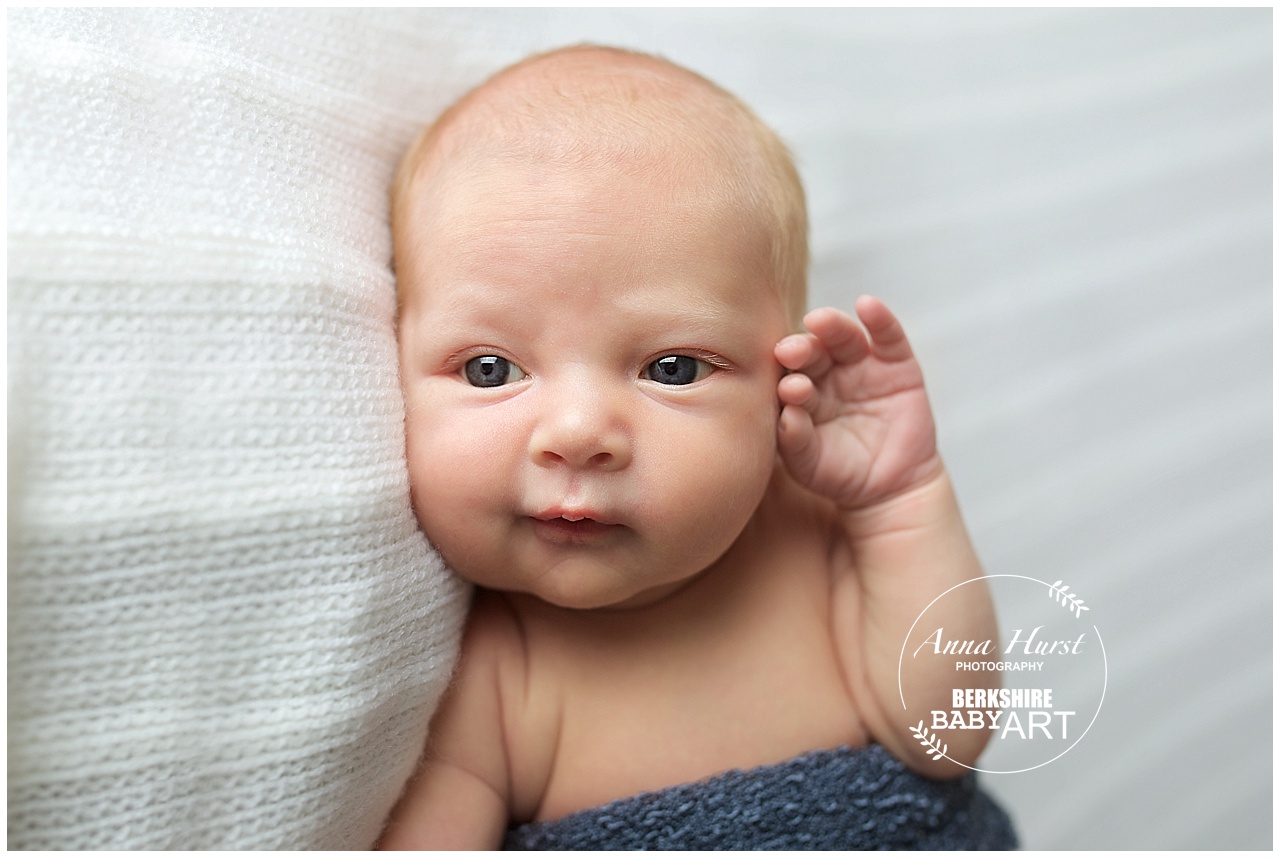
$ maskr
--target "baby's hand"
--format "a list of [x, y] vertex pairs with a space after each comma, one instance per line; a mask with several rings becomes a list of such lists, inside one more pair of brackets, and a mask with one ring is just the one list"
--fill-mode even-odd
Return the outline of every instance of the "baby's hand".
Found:
[[851, 316], [831, 308], [814, 309], [803, 318], [808, 333], [788, 335], [775, 346], [775, 358], [790, 372], [779, 381], [778, 394], [783, 405], [778, 432], [778, 448], [792, 476], [802, 484], [850, 509], [868, 507], [898, 496], [935, 478], [943, 470], [935, 442], [935, 427], [923, 385], [922, 374], [899, 322], [881, 301], [865, 295], [854, 306], [865, 330]]

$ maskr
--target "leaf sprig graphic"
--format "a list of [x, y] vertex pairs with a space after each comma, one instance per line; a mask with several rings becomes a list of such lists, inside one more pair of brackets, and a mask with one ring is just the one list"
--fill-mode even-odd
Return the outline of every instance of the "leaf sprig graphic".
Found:
[[1069, 585], [1065, 585], [1061, 579], [1049, 586], [1050, 596], [1069, 610], [1073, 610], [1076, 617], [1080, 617], [1082, 611], [1090, 610], [1075, 594], [1068, 592]]
[[920, 744], [926, 747], [933, 754], [932, 759], [936, 761], [946, 754], [947, 748], [947, 744], [941, 744], [940, 749], [937, 738], [924, 728], [924, 723], [922, 719], [916, 727], [912, 728], [912, 732], [915, 737], [920, 740]]

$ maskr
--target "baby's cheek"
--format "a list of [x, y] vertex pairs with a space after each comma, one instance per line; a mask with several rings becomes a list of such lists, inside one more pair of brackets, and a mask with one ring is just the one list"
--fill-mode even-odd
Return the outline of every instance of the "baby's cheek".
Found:
[[[424, 514], [442, 504], [442, 499], [457, 491], [459, 479], [466, 469], [466, 463], [458, 461], [461, 446], [455, 434], [443, 431], [435, 422], [422, 420], [408, 424], [406, 436], [406, 448], [411, 492], [420, 523], [425, 527]], [[455, 463], [454, 467], [448, 467], [451, 461]]]
[[434, 444], [424, 437], [410, 455], [409, 466], [412, 505], [419, 526], [433, 546], [440, 551], [455, 572], [473, 552], [472, 542], [482, 530], [473, 506], [475, 488], [468, 478], [468, 463], [459, 461], [449, 446]]
[[686, 476], [687, 493], [679, 509], [701, 511], [691, 526], [708, 534], [715, 544], [713, 551], [723, 551], [735, 540], [761, 500], [773, 469], [776, 444], [776, 417], [769, 411], [742, 421], [709, 438], [700, 454], [689, 458], [690, 467]]

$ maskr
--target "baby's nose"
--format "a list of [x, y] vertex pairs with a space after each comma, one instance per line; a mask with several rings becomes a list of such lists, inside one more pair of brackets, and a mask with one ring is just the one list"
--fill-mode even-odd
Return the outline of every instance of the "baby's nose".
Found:
[[591, 468], [609, 471], [625, 468], [631, 461], [631, 441], [623, 405], [617, 393], [598, 385], [571, 385], [563, 385], [571, 389], [547, 398], [542, 417], [530, 438], [530, 456], [535, 463], [544, 467], [565, 466], [577, 469]]

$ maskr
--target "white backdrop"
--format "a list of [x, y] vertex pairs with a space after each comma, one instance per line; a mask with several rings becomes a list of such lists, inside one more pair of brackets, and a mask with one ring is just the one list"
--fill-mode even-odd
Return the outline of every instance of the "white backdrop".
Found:
[[[376, 164], [353, 178], [340, 163], [326, 168], [335, 183], [386, 177], [412, 129], [470, 85], [525, 53], [579, 41], [605, 42], [662, 54], [715, 80], [748, 101], [791, 145], [810, 194], [813, 257], [811, 303], [848, 307], [862, 291], [881, 295], [902, 317], [924, 364], [944, 451], [987, 572], [1067, 581], [1086, 598], [1106, 639], [1110, 674], [1105, 706], [1085, 740], [1062, 759], [1031, 773], [987, 777], [987, 785], [1009, 806], [1026, 847], [1049, 849], [1264, 848], [1272, 837], [1271, 333], [1272, 329], [1272, 16], [1270, 10], [739, 10], [517, 10], [276, 13], [224, 10], [220, 20], [282, 25], [251, 47], [287, 73], [292, 63], [334, 75], [312, 92], [306, 110], [382, 122], [379, 142], [359, 151]], [[11, 318], [15, 260], [54, 259], [49, 220], [17, 219], [42, 228], [10, 235]], [[330, 187], [297, 188], [268, 169], [269, 186], [323, 203]], [[13, 831], [14, 655], [10, 632], [10, 812]], [[11, 346], [10, 398], [34, 383]], [[10, 468], [31, 442], [10, 416]], [[19, 509], [42, 489], [29, 481], [9, 490]], [[1000, 593], [1001, 617], [1017, 616], [1023, 595]], [[340, 846], [342, 839], [322, 833], [290, 842]], [[373, 75], [374, 83], [352, 87], [340, 75]], [[309, 29], [286, 15], [328, 16]], [[360, 97], [325, 100], [344, 83]], [[217, 133], [206, 156], [221, 165]], [[252, 67], [232, 84], [253, 88]], [[381, 233], [369, 253], [386, 252]], [[349, 150], [319, 147], [321, 158]]]

